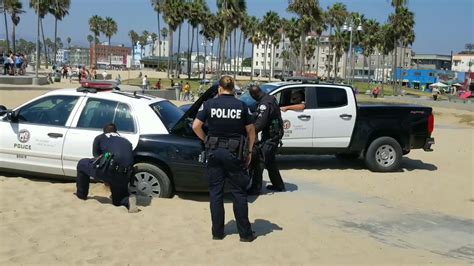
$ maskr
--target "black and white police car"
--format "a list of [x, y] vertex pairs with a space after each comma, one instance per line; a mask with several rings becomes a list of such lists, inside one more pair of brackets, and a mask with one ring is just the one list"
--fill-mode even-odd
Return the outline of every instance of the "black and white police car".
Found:
[[207, 187], [203, 164], [198, 161], [201, 151], [201, 143], [190, 131], [174, 128], [185, 113], [168, 100], [129, 92], [123, 92], [114, 88], [114, 83], [85, 82], [79, 89], [62, 89], [49, 92], [17, 107], [12, 110], [0, 109], [0, 171], [57, 178], [75, 178], [77, 162], [82, 158], [92, 157], [92, 147], [93, 139], [102, 132], [102, 126], [111, 121], [117, 125], [119, 133], [133, 144], [135, 154], [134, 181], [130, 187], [131, 192], [154, 197], [170, 197], [174, 190], [189, 191], [205, 191]]

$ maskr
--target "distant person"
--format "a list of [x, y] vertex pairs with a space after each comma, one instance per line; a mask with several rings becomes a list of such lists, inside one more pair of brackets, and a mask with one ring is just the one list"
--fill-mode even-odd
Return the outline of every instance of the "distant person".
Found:
[[303, 91], [301, 90], [295, 90], [297, 91], [293, 91], [291, 95], [291, 101], [290, 99], [291, 104], [286, 106], [280, 107], [281, 111], [285, 112], [289, 110], [297, 111], [301, 111], [305, 109], [305, 96]]
[[184, 86], [183, 87], [184, 99], [185, 101], [189, 101], [190, 99], [190, 94], [191, 88], [189, 82], [186, 82]]
[[147, 90], [148, 88], [148, 82], [147, 75], [145, 75], [142, 80], [142, 88], [143, 90]]
[[160, 90], [161, 88], [161, 79], [158, 79], [154, 87], [155, 89]]
[[437, 100], [440, 94], [440, 90], [436, 87], [433, 87], [432, 92], [432, 96], [434, 101], [438, 101]]
[[377, 85], [372, 91], [372, 95], [375, 99], [376, 98], [379, 96], [380, 92], [380, 89]]
[[4, 71], [3, 75], [4, 74], [5, 76], [5, 58], [4, 53], [1, 53], [0, 56], [0, 66], [2, 66]]
[[142, 72], [140, 70], [138, 78], [142, 78]]
[[106, 70], [104, 68], [104, 71], [102, 73], [103, 80], [106, 80], [108, 74]]

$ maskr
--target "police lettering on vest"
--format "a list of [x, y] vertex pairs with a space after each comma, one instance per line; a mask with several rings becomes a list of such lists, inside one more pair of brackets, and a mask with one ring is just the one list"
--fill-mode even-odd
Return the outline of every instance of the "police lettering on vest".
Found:
[[242, 110], [240, 109], [233, 109], [215, 108], [211, 108], [211, 118], [215, 118], [234, 119], [241, 119], [241, 114]]

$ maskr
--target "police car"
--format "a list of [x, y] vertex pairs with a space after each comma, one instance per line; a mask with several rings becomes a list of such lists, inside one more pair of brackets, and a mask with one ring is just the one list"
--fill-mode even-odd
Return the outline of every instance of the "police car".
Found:
[[135, 155], [133, 181], [130, 187], [131, 192], [154, 197], [170, 197], [174, 191], [205, 191], [207, 187], [203, 164], [198, 160], [201, 153], [201, 143], [186, 125], [185, 113], [169, 101], [164, 99], [118, 90], [113, 83], [101, 82], [103, 83], [85, 82], [82, 87], [75, 89], [62, 89], [49, 92], [21, 105], [13, 110], [8, 110], [4, 107], [0, 108], [0, 171], [58, 178], [75, 178], [77, 162], [82, 158], [92, 157], [92, 144], [95, 137], [102, 133], [102, 127], [107, 123], [113, 122], [117, 125], [119, 133], [133, 144]]

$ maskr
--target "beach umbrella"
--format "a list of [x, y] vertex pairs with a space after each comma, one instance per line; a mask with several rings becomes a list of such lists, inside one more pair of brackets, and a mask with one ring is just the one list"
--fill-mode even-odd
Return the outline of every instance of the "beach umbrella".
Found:
[[440, 82], [435, 82], [437, 83], [431, 84], [430, 83], [429, 87], [438, 87], [442, 88], [449, 87], [449, 86], [445, 84]]
[[456, 83], [451, 86], [455, 86], [462, 87], [463, 85], [459, 83]]

